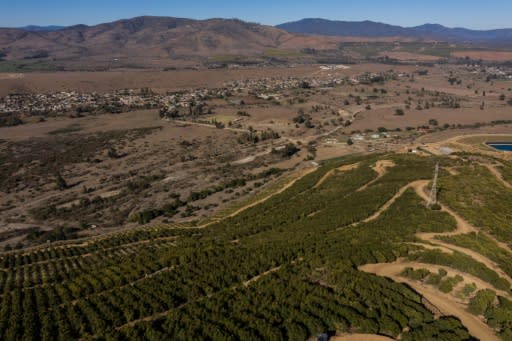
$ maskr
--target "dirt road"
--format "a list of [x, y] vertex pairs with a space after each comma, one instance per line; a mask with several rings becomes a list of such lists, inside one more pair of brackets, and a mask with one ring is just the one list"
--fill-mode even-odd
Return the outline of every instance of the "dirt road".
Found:
[[[437, 271], [440, 266], [410, 262], [399, 261], [392, 263], [369, 264], [358, 268], [363, 271], [390, 278], [397, 282], [406, 283], [416, 290], [444, 314], [457, 316], [468, 329], [470, 334], [483, 340], [499, 340], [492, 329], [487, 326], [482, 320], [468, 312], [464, 304], [457, 302], [453, 296], [441, 292], [432, 287], [423, 285], [419, 282], [398, 276], [405, 267], [426, 268], [433, 272]], [[480, 231], [448, 207], [441, 205], [441, 210], [451, 215], [456, 220], [456, 230], [443, 233], [417, 233], [417, 237], [426, 243], [415, 243], [430, 249], [437, 248], [444, 252], [450, 252], [457, 251], [467, 255], [487, 266], [512, 283], [512, 278], [505, 273], [496, 263], [484, 256], [472, 250], [446, 243], [436, 239], [437, 236], [451, 236]], [[412, 188], [423, 200], [428, 201], [429, 197], [426, 191], [429, 181], [425, 180], [419, 180], [411, 183], [403, 187], [373, 215], [363, 222], [368, 222], [376, 219], [394, 203], [407, 189]], [[444, 268], [450, 273], [457, 274], [470, 281], [478, 284], [479, 289], [488, 288], [505, 297], [512, 297], [508, 292], [497, 290], [487, 282], [468, 274], [449, 268]]]
[[320, 187], [328, 178], [332, 176], [337, 172], [346, 172], [355, 169], [359, 167], [359, 163], [354, 163], [356, 164], [345, 165], [331, 170], [326, 173], [317, 183], [314, 187], [315, 189]]
[[[471, 335], [482, 340], [497, 341], [501, 339], [495, 335], [494, 331], [481, 320], [467, 311], [465, 305], [455, 301], [451, 295], [442, 293], [432, 287], [421, 284], [419, 282], [407, 279], [398, 275], [405, 267], [409, 266], [419, 268], [426, 268], [433, 271], [437, 271], [437, 267], [431, 265], [418, 263], [392, 263], [370, 264], [360, 267], [359, 270], [390, 278], [395, 281], [401, 283], [406, 283], [418, 292], [445, 315], [450, 315], [458, 317], [462, 323], [468, 330]], [[447, 270], [454, 271], [448, 267]]]
[[366, 184], [356, 191], [360, 192], [364, 190], [382, 178], [387, 172], [388, 168], [391, 168], [395, 166], [394, 162], [390, 160], [379, 160], [371, 168], [378, 174], [376, 178]]

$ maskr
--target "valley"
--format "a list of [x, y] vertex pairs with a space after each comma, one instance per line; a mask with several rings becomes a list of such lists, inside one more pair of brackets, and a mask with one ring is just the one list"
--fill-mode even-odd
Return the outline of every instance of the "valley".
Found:
[[512, 151], [512, 75], [510, 29], [477, 30], [430, 24], [407, 27], [368, 21], [355, 22], [309, 19], [273, 26], [234, 19], [192, 19], [144, 16], [91, 25], [59, 25], [0, 28], [0, 340], [398, 340], [407, 341], [512, 340]]

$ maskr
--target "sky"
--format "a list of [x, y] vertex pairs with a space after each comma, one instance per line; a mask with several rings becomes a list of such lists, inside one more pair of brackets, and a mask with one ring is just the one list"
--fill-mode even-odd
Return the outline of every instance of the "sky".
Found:
[[320, 18], [351, 21], [370, 20], [404, 26], [415, 26], [427, 23], [436, 23], [451, 27], [463, 27], [477, 29], [512, 28], [512, 0], [105, 0], [0, 0], [0, 27], [18, 27], [28, 25], [64, 25], [84, 24], [91, 25], [144, 15], [183, 17], [196, 19], [219, 18], [237, 18], [248, 21], [271, 25], [307, 18]]

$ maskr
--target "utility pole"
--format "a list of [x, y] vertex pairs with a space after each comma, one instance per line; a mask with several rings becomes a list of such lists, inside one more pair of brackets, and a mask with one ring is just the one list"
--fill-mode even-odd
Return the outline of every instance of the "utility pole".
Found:
[[427, 205], [428, 208], [429, 206], [429, 209], [432, 205], [437, 204], [437, 193], [438, 183], [437, 185], [438, 180], [439, 166], [439, 162], [437, 162], [435, 167], [435, 171], [434, 178], [431, 190], [429, 201]]

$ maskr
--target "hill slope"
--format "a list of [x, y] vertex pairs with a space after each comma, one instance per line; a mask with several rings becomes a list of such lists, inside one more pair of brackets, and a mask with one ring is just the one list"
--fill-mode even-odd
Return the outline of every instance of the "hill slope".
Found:
[[[30, 338], [77, 340], [107, 337], [118, 340], [173, 339], [280, 339], [305, 340], [324, 332], [380, 334], [395, 339], [400, 335], [403, 340], [473, 340], [473, 336], [483, 340], [508, 340], [512, 334], [508, 317], [512, 312], [510, 288], [510, 247], [512, 237], [508, 231], [506, 215], [510, 210], [510, 189], [497, 182], [495, 176], [477, 162], [456, 160], [445, 157], [422, 157], [410, 155], [389, 154], [351, 157], [326, 162], [312, 171], [302, 171], [289, 186], [225, 219], [209, 224], [192, 225], [170, 224], [143, 227], [94, 238], [43, 245], [35, 249], [6, 252], [0, 255], [0, 288], [3, 293], [0, 315], [0, 338], [10, 340]], [[436, 161], [444, 165], [440, 177], [443, 193], [439, 211], [425, 207], [429, 180]], [[388, 164], [386, 170], [377, 174], [378, 164]], [[469, 233], [478, 222], [479, 234]], [[475, 199], [483, 204], [476, 207], [471, 204]], [[444, 166], [458, 171], [453, 173], [445, 171]], [[504, 163], [508, 175], [512, 168]], [[394, 281], [371, 274], [391, 277]]]
[[34, 59], [44, 57], [60, 60], [89, 62], [122, 59], [135, 63], [150, 64], [154, 60], [170, 60], [193, 61], [203, 60], [214, 56], [239, 55], [247, 56], [260, 55], [270, 49], [288, 49], [297, 50], [305, 47], [320, 48], [335, 48], [339, 39], [323, 37], [313, 39], [309, 37], [292, 34], [276, 28], [237, 20], [213, 19], [204, 21], [167, 17], [139, 17], [93, 26], [77, 25], [54, 31], [32, 31], [21, 29], [0, 29], [0, 51], [6, 60]]

